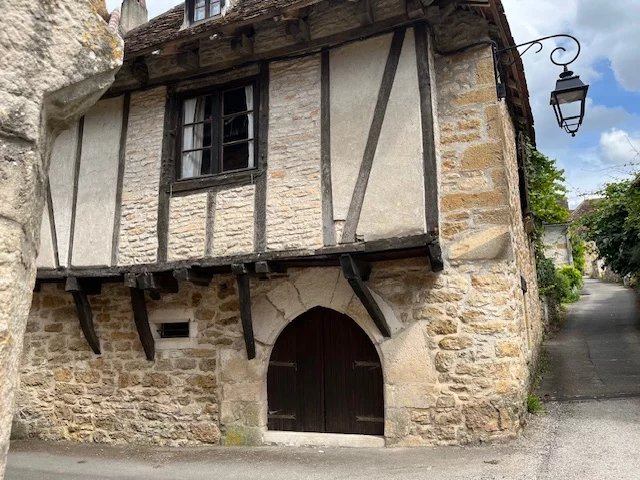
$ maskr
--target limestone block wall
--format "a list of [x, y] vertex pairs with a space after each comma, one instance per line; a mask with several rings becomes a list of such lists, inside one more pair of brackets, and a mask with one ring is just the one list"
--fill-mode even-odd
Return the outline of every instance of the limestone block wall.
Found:
[[132, 94], [126, 143], [126, 155], [122, 194], [121, 222], [119, 236], [118, 265], [126, 265], [152, 263], [156, 260], [158, 241], [157, 233], [158, 193], [163, 135], [166, 97], [166, 87], [161, 87]]
[[209, 288], [180, 283], [180, 292], [149, 303], [150, 319], [158, 312], [190, 312], [197, 325], [196, 345], [174, 350], [158, 349], [154, 363], [146, 360], [135, 331], [127, 289], [119, 285], [106, 285], [100, 295], [89, 297], [94, 308], [96, 329], [101, 342], [102, 356], [93, 355], [81, 333], [71, 297], [56, 285], [46, 285], [35, 295], [25, 340], [20, 393], [16, 408], [16, 432], [37, 438], [118, 443], [151, 443], [161, 445], [193, 445], [205, 443], [260, 444], [267, 425], [266, 375], [272, 347], [286, 325], [307, 310], [319, 305], [346, 314], [362, 327], [376, 347], [382, 362], [384, 385], [385, 438], [388, 446], [460, 444], [514, 435], [520, 422], [519, 399], [507, 397], [517, 390], [522, 362], [514, 322], [507, 318], [491, 322], [477, 306], [478, 296], [489, 295], [497, 311], [507, 311], [511, 301], [498, 273], [482, 274], [450, 270], [438, 275], [429, 271], [426, 258], [376, 263], [369, 284], [379, 300], [394, 333], [391, 339], [382, 337], [338, 268], [291, 269], [288, 274], [262, 281], [252, 278], [252, 307], [258, 358], [247, 361], [240, 325], [236, 285], [232, 276], [218, 276]]
[[305, 58], [273, 63], [270, 67], [270, 91], [267, 199], [267, 216], [266, 223], [267, 247], [271, 250], [289, 250], [322, 247], [322, 202], [320, 180], [320, 126], [321, 114], [320, 55]]
[[[468, 403], [465, 409], [466, 422], [474, 427], [481, 437], [490, 438], [516, 432], [524, 413], [523, 401], [529, 386], [531, 362], [540, 342], [540, 311], [531, 252], [522, 224], [519, 203], [514, 131], [505, 108], [497, 99], [490, 50], [486, 48], [452, 56], [435, 58], [439, 129], [441, 237], [445, 260], [445, 271], [458, 288], [436, 294], [426, 293], [425, 302], [431, 304], [423, 313], [450, 335], [441, 341], [437, 364], [440, 380], [458, 383], [455, 389]], [[531, 289], [525, 297], [521, 288], [521, 274]]]

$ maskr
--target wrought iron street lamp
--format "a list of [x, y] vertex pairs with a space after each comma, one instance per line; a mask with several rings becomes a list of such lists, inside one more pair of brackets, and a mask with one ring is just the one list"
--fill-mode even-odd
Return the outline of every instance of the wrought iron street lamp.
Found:
[[[575, 42], [578, 48], [574, 57], [565, 62], [557, 60], [556, 53], [561, 52], [567, 52], [565, 47], [557, 47], [551, 52], [550, 59], [553, 64], [563, 67], [563, 71], [556, 83], [556, 88], [552, 91], [550, 103], [553, 108], [559, 126], [574, 137], [582, 124], [584, 119], [587, 95], [589, 86], [584, 84], [579, 77], [569, 70], [568, 66], [577, 59], [581, 51], [580, 42], [574, 37], [564, 33], [545, 37], [521, 44], [501, 49], [494, 48], [497, 69], [500, 64], [500, 59], [504, 53], [514, 50], [521, 56], [534, 46], [538, 47], [537, 54], [544, 48], [541, 42], [553, 38], [568, 38]], [[522, 53], [516, 49], [524, 46], [528, 47]], [[504, 87], [498, 91], [504, 91]]]
[[557, 121], [560, 127], [575, 137], [576, 134], [584, 119], [586, 99], [589, 86], [584, 84], [576, 75], [565, 66], [564, 71], [560, 74], [560, 78], [556, 84], [556, 88], [551, 94], [551, 105], [553, 106]]

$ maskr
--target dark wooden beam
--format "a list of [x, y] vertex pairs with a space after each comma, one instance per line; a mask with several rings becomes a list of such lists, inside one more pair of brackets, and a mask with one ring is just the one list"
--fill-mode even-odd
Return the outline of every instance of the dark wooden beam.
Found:
[[112, 243], [111, 262], [112, 266], [117, 265], [119, 242], [121, 223], [121, 214], [122, 204], [123, 186], [126, 157], [126, 146], [128, 134], [128, 127], [130, 108], [130, 103], [131, 93], [125, 93], [123, 100], [123, 105], [122, 122], [120, 135], [118, 169], [116, 188], [116, 193], [114, 213], [114, 225], [112, 235]]
[[254, 181], [253, 177], [250, 182], [255, 183], [254, 208], [254, 250], [259, 253], [265, 252], [267, 248], [266, 221], [267, 215], [267, 176], [266, 174], [268, 162], [269, 110], [269, 64], [265, 62], [260, 64], [259, 83], [259, 119], [258, 130], [258, 171]]
[[434, 110], [432, 96], [431, 70], [429, 60], [429, 35], [424, 23], [415, 26], [415, 42], [420, 100], [421, 123], [422, 137], [425, 215], [427, 232], [437, 238], [439, 230], [438, 189], [436, 143], [434, 129]]
[[83, 142], [85, 117], [83, 115], [78, 122], [77, 139], [74, 163], [74, 175], [72, 195], [72, 201], [70, 223], [67, 261], [67, 265], [72, 267], [73, 244], [74, 246], [75, 226], [76, 214], [78, 198], [79, 180]]
[[243, 332], [248, 359], [254, 359], [256, 356], [256, 352], [252, 321], [251, 308], [250, 279], [246, 265], [242, 264], [232, 264], [232, 271], [236, 276], [240, 306], [240, 313]]
[[145, 294], [143, 290], [136, 288], [130, 288], [130, 295], [133, 314], [137, 332], [146, 356], [147, 360], [153, 361], [155, 357], [155, 341], [151, 331], [148, 316]]
[[357, 254], [359, 258], [371, 262], [410, 258], [426, 258], [428, 245], [438, 240], [433, 235], [427, 234], [408, 236], [305, 250], [272, 251], [239, 255], [213, 257], [196, 260], [187, 260], [168, 262], [157, 262], [132, 266], [100, 267], [81, 267], [55, 270], [39, 269], [38, 280], [57, 282], [69, 276], [87, 277], [98, 277], [105, 281], [122, 282], [124, 277], [125, 284], [131, 287], [137, 286], [136, 275], [148, 272], [172, 274], [175, 269], [198, 267], [212, 270], [216, 274], [228, 274], [233, 264], [250, 264], [262, 261], [266, 261], [289, 268], [324, 266], [340, 266], [339, 256], [345, 254]]
[[333, 195], [331, 165], [331, 125], [330, 115], [331, 105], [330, 94], [331, 90], [330, 85], [330, 51], [326, 49], [322, 51], [321, 64], [321, 179], [322, 201], [323, 235], [324, 246], [332, 246], [336, 245], [336, 237], [334, 221]]
[[370, 273], [370, 267], [368, 263], [356, 260], [352, 255], [341, 255], [340, 262], [343, 274], [356, 295], [362, 303], [381, 333], [385, 337], [391, 337], [391, 332], [388, 323], [382, 311], [365, 282], [368, 278]]
[[67, 277], [64, 290], [72, 294], [76, 308], [80, 325], [85, 338], [92, 350], [96, 354], [101, 354], [100, 343], [95, 330], [92, 311], [87, 292], [83, 287], [81, 281], [74, 277]]
[[196, 267], [191, 268], [186, 268], [176, 269], [173, 273], [174, 278], [179, 281], [184, 281], [193, 283], [195, 285], [201, 286], [205, 286], [205, 287], [210, 285], [213, 277], [213, 272], [204, 270]]

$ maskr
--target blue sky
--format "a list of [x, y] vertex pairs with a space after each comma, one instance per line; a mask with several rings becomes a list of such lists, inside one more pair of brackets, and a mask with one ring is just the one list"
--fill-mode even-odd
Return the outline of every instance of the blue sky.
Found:
[[[568, 33], [578, 37], [582, 44], [582, 55], [571, 67], [590, 87], [588, 105], [584, 124], [577, 137], [573, 138], [558, 128], [548, 100], [561, 68], [550, 63], [549, 54], [556, 44], [552, 41], [545, 42], [545, 49], [540, 53], [529, 52], [523, 58], [535, 121], [538, 149], [556, 160], [561, 168], [565, 169], [571, 205], [575, 207], [583, 197], [593, 195], [603, 184], [629, 175], [640, 161], [640, 80], [640, 0], [502, 0], [516, 41], [522, 43], [539, 37], [560, 33]], [[150, 16], [155, 16], [180, 3], [180, 0], [147, 0]], [[121, 0], [106, 0], [110, 9], [118, 7]]]

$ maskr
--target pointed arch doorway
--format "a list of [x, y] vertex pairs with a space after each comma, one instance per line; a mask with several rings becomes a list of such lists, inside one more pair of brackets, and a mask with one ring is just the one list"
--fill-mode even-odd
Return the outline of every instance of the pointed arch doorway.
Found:
[[271, 355], [267, 378], [268, 404], [268, 430], [379, 435], [384, 435], [383, 377], [380, 359], [374, 346], [366, 334], [350, 317], [329, 309], [316, 307], [299, 316], [284, 329], [277, 340]]

